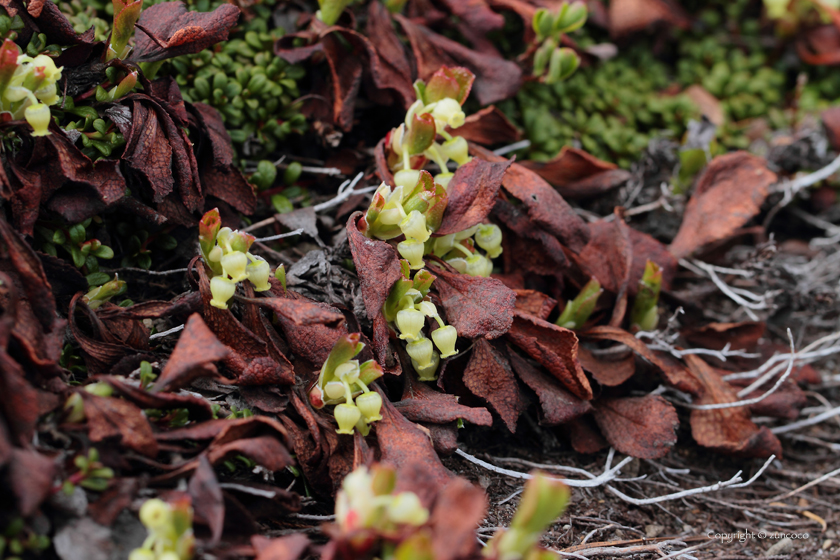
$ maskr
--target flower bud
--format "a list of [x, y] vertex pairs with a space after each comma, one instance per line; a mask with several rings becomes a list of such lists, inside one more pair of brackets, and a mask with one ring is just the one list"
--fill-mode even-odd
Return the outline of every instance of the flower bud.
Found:
[[442, 256], [449, 252], [454, 246], [455, 240], [455, 234], [449, 234], [441, 237], [435, 238], [433, 248], [434, 254], [438, 256]]
[[421, 368], [428, 366], [432, 361], [434, 347], [431, 340], [427, 338], [419, 338], [407, 344], [406, 349], [410, 357], [419, 364]]
[[389, 505], [387, 510], [390, 520], [398, 524], [405, 524], [415, 526], [423, 525], [429, 519], [429, 512], [422, 505], [417, 495], [412, 492], [402, 492], [397, 494]]
[[457, 136], [443, 143], [439, 149], [442, 154], [460, 165], [467, 163], [470, 159], [468, 151], [468, 143], [463, 137]]
[[424, 243], [431, 236], [426, 226], [426, 220], [424, 215], [418, 211], [413, 211], [399, 223], [399, 227], [407, 239], [414, 239], [422, 243]]
[[402, 257], [408, 261], [411, 269], [414, 270], [419, 270], [425, 267], [425, 263], [423, 257], [425, 251], [425, 247], [424, 243], [415, 239], [407, 239], [404, 241], [400, 242], [397, 246], [398, 251]]
[[37, 103], [27, 107], [24, 112], [24, 116], [27, 122], [32, 126], [33, 130], [32, 136], [45, 136], [50, 134], [48, 128], [52, 118], [50, 110], [48, 106], [42, 103]]
[[454, 268], [461, 274], [466, 274], [467, 270], [467, 263], [465, 258], [459, 257], [455, 257], [457, 258], [447, 259], [447, 263]]
[[351, 360], [339, 365], [335, 369], [335, 376], [351, 385], [359, 379], [360, 371], [358, 360]]
[[431, 114], [434, 119], [439, 131], [448, 126], [454, 129], [463, 125], [465, 121], [465, 115], [459, 103], [455, 99], [449, 98], [443, 98], [435, 104]]
[[340, 404], [335, 407], [334, 414], [339, 427], [336, 433], [353, 435], [353, 430], [362, 415], [360, 411], [355, 405], [344, 403], [345, 404]]
[[236, 283], [222, 276], [216, 276], [211, 279], [210, 285], [212, 297], [210, 303], [211, 305], [220, 309], [228, 309], [227, 302], [232, 298], [236, 290]]
[[246, 267], [246, 271], [248, 278], [255, 287], [255, 291], [259, 292], [268, 291], [271, 287], [269, 283], [270, 267], [266, 261], [258, 257], [258, 260], [250, 264]]
[[423, 301], [418, 304], [420, 312], [427, 317], [432, 318], [437, 317], [438, 313], [435, 305], [430, 301]]
[[475, 235], [475, 241], [481, 248], [485, 250], [490, 258], [497, 258], [502, 251], [501, 245], [502, 239], [502, 233], [500, 228], [494, 224], [484, 224], [479, 227]]
[[394, 179], [395, 185], [403, 187], [404, 191], [409, 192], [415, 188], [420, 177], [420, 170], [409, 169], [405, 169], [396, 172], [394, 175]]
[[356, 398], [356, 405], [361, 412], [366, 422], [374, 422], [382, 419], [381, 413], [382, 399], [380, 395], [374, 391], [365, 393]]
[[248, 259], [244, 252], [235, 251], [222, 256], [221, 261], [222, 267], [225, 273], [231, 277], [233, 282], [239, 282], [248, 278], [247, 269]]
[[414, 341], [420, 336], [420, 332], [425, 325], [425, 319], [424, 314], [414, 308], [401, 310], [397, 314], [396, 321], [398, 329], [400, 330], [400, 339]]
[[368, 360], [360, 365], [360, 373], [359, 380], [366, 385], [370, 385], [375, 380], [383, 376], [384, 373], [380, 365], [375, 360]]
[[340, 399], [345, 396], [346, 389], [344, 384], [339, 381], [331, 381], [326, 383], [324, 387], [324, 392], [326, 396], [329, 400], [333, 400]]
[[325, 405], [324, 400], [324, 392], [318, 385], [314, 385], [310, 390], [308, 395], [310, 403], [315, 409], [321, 409]]
[[440, 184], [444, 189], [448, 188], [449, 184], [451, 180], [455, 173], [449, 172], [439, 173], [439, 174], [435, 175], [434, 179], [435, 183]]
[[471, 276], [480, 277], [489, 277], [492, 273], [492, 262], [487, 258], [479, 254], [474, 254], [466, 259], [466, 274]]
[[139, 514], [140, 521], [148, 528], [154, 530], [159, 530], [164, 529], [171, 525], [172, 520], [171, 509], [167, 503], [159, 499], [149, 499], [141, 507]]
[[208, 257], [209, 260], [215, 262], [220, 262], [223, 255], [222, 248], [217, 245], [210, 250]]
[[441, 358], [445, 359], [459, 353], [455, 348], [457, 340], [457, 330], [451, 324], [434, 330], [431, 335], [434, 342], [441, 354]]

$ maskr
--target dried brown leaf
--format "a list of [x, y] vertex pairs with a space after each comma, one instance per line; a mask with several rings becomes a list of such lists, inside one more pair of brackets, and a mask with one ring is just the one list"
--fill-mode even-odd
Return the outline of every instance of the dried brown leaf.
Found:
[[632, 397], [600, 399], [594, 404], [594, 418], [608, 442], [620, 452], [637, 458], [656, 459], [666, 455], [677, 441], [676, 430], [679, 424], [676, 411], [672, 405], [658, 395], [647, 395], [643, 397]]
[[456, 396], [436, 391], [424, 383], [413, 380], [410, 376], [405, 376], [405, 387], [401, 399], [392, 405], [406, 418], [413, 422], [423, 422], [435, 424], [443, 424], [463, 419], [472, 424], [483, 426], [492, 426], [492, 416], [485, 408], [469, 407], [459, 404]]
[[510, 432], [515, 433], [518, 419], [525, 407], [520, 391], [509, 362], [506, 356], [485, 339], [478, 339], [473, 346], [473, 353], [463, 375], [463, 381], [467, 388], [475, 395], [485, 400], [501, 418]]
[[493, 207], [502, 183], [502, 179], [512, 161], [491, 163], [475, 158], [457, 169], [447, 189], [448, 202], [441, 226], [436, 232], [437, 235], [445, 235], [459, 232], [485, 222]]
[[224, 359], [232, 352], [219, 341], [197, 313], [190, 317], [168, 361], [154, 387], [154, 391], [170, 391], [188, 386], [195, 378], [207, 376], [214, 377], [219, 375], [213, 363]]
[[142, 410], [127, 401], [113, 397], [100, 397], [83, 390], [76, 393], [82, 396], [86, 416], [88, 420], [89, 439], [94, 442], [100, 442], [113, 438], [117, 439], [123, 446], [149, 457], [153, 457], [157, 454], [158, 446], [149, 423]]
[[142, 13], [138, 22], [139, 26], [135, 39], [136, 45], [131, 57], [132, 62], [153, 62], [188, 54], [198, 53], [219, 42], [227, 40], [229, 31], [237, 22], [241, 10], [232, 4], [223, 4], [211, 12], [189, 11], [183, 2], [166, 2], [148, 7]]
[[525, 359], [514, 352], [510, 352], [510, 362], [514, 370], [521, 380], [537, 394], [543, 414], [541, 425], [554, 426], [568, 422], [590, 411], [592, 407], [589, 402], [576, 397], [561, 386], [559, 382], [538, 370]]
[[380, 313], [393, 285], [402, 276], [398, 255], [395, 249], [385, 242], [367, 238], [358, 230], [357, 223], [363, 213], [357, 212], [350, 216], [347, 223], [347, 233], [349, 244], [360, 282], [368, 318], [372, 320]]
[[516, 297], [515, 293], [499, 281], [492, 278], [473, 277], [435, 267], [433, 271], [437, 278], [433, 285], [440, 297], [442, 305], [446, 312], [447, 321], [456, 328], [459, 336], [471, 339], [482, 337], [489, 339], [498, 338], [508, 331], [512, 323]]

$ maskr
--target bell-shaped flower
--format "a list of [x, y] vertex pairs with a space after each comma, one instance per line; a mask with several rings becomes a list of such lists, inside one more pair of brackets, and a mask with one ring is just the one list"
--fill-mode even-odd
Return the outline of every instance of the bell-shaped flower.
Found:
[[461, 241], [467, 239], [473, 236], [477, 231], [480, 225], [478, 224], [474, 226], [465, 230], [455, 233], [455, 241]]
[[467, 272], [467, 262], [465, 258], [459, 257], [454, 257], [456, 258], [447, 259], [446, 262], [460, 273], [465, 275]]
[[269, 278], [271, 273], [269, 264], [264, 260], [258, 257], [256, 261], [251, 263], [246, 267], [246, 271], [248, 278], [254, 286], [256, 292], [262, 292], [270, 290]]
[[239, 282], [248, 278], [247, 268], [248, 260], [245, 253], [238, 251], [234, 251], [222, 256], [221, 262], [224, 273], [231, 277], [233, 282]]
[[149, 529], [153, 531], [161, 531], [168, 528], [172, 522], [172, 514], [171, 507], [167, 503], [160, 499], [154, 498], [146, 501], [140, 508], [139, 517], [142, 524]]
[[340, 399], [346, 395], [346, 387], [342, 382], [338, 381], [330, 381], [325, 384], [324, 389], [324, 393], [328, 400], [332, 401]]
[[380, 395], [374, 391], [369, 391], [356, 398], [356, 405], [361, 412], [364, 419], [368, 423], [380, 420], [382, 419], [381, 413], [382, 399]]
[[433, 251], [435, 255], [442, 256], [449, 252], [454, 246], [455, 240], [455, 234], [448, 234], [434, 239]]
[[476, 277], [489, 277], [492, 273], [492, 261], [480, 254], [475, 254], [466, 258], [466, 269], [465, 274]]
[[443, 172], [435, 175], [434, 179], [435, 183], [440, 184], [444, 189], [448, 188], [450, 182], [455, 173], [451, 172]]
[[216, 276], [211, 279], [210, 284], [212, 298], [210, 302], [211, 305], [220, 309], [228, 309], [227, 301], [231, 299], [236, 291], [236, 283], [223, 276]]
[[397, 326], [400, 331], [400, 339], [413, 341], [419, 337], [422, 329], [425, 325], [425, 317], [423, 313], [413, 308], [400, 310], [397, 314], [396, 321]]
[[458, 352], [455, 348], [458, 336], [455, 327], [449, 325], [439, 328], [432, 332], [431, 337], [441, 354], [441, 358], [447, 358], [457, 354]]
[[404, 187], [404, 192], [411, 192], [415, 187], [420, 177], [420, 170], [408, 169], [398, 170], [394, 175], [394, 182], [396, 186]]
[[393, 189], [384, 194], [385, 200], [384, 206], [379, 215], [377, 222], [386, 225], [395, 225], [400, 223], [404, 216], [404, 212], [402, 209], [402, 202], [404, 191], [403, 186], [398, 186]]
[[431, 318], [437, 317], [439, 315], [435, 305], [430, 301], [422, 301], [417, 306], [420, 312], [425, 316]]
[[220, 262], [223, 255], [222, 249], [217, 244], [208, 252], [208, 259], [213, 262]]
[[339, 379], [346, 382], [351, 385], [359, 379], [360, 371], [358, 360], [351, 360], [337, 366], [334, 371], [335, 376]]
[[401, 492], [395, 496], [388, 506], [387, 511], [389, 519], [395, 523], [416, 526], [424, 525], [429, 517], [429, 513], [427, 509], [423, 507], [417, 495], [413, 492]]
[[468, 144], [465, 138], [458, 136], [456, 136], [445, 142], [438, 148], [442, 154], [460, 165], [467, 163], [470, 159], [468, 151]]
[[502, 231], [496, 224], [484, 224], [479, 227], [475, 234], [475, 241], [481, 248], [485, 250], [490, 258], [497, 258], [501, 253]]
[[434, 347], [432, 341], [427, 338], [420, 338], [408, 343], [406, 347], [406, 350], [410, 357], [422, 367], [428, 366], [432, 362]]
[[426, 242], [431, 235], [426, 226], [426, 219], [424, 215], [418, 211], [414, 210], [399, 223], [399, 226], [404, 235], [409, 239], [414, 239], [422, 243]]
[[444, 98], [434, 104], [431, 114], [435, 121], [438, 131], [442, 131], [448, 126], [454, 129], [463, 125], [465, 121], [466, 116], [460, 104], [455, 99], [449, 98]]
[[52, 120], [51, 112], [48, 106], [43, 103], [37, 103], [27, 107], [24, 112], [24, 116], [27, 122], [32, 126], [33, 130], [32, 136], [46, 136], [50, 134], [48, 128]]
[[437, 350], [433, 350], [432, 358], [429, 364], [425, 366], [421, 366], [418, 362], [413, 359], [411, 360], [413, 368], [418, 375], [419, 381], [434, 381], [436, 378], [436, 372], [440, 362], [440, 355]]
[[397, 249], [401, 256], [409, 262], [411, 270], [419, 270], [425, 267], [425, 263], [423, 257], [425, 250], [425, 244], [422, 242], [415, 239], [407, 239], [397, 244]]
[[353, 404], [342, 403], [335, 407], [334, 414], [339, 427], [336, 433], [353, 435], [353, 430], [357, 422], [361, 419], [362, 415], [361, 411]]

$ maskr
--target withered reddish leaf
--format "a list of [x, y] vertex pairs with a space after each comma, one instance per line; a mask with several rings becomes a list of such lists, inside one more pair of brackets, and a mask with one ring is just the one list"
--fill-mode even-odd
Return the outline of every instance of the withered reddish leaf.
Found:
[[344, 315], [333, 307], [317, 302], [301, 299], [266, 297], [267, 298], [249, 299], [245, 301], [270, 308], [274, 312], [286, 318], [296, 325], [307, 326], [321, 324], [336, 326], [345, 320]]
[[196, 103], [192, 105], [201, 124], [207, 132], [207, 136], [210, 142], [211, 154], [202, 153], [200, 171], [201, 183], [207, 195], [216, 197], [231, 205], [235, 209], [245, 214], [251, 215], [256, 210], [256, 196], [253, 188], [244, 178], [233, 162], [235, 155], [229, 135], [219, 112], [211, 106], [201, 103]]
[[[505, 190], [522, 202], [531, 220], [547, 232], [555, 236], [564, 245], [574, 252], [579, 252], [589, 240], [589, 229], [583, 220], [555, 189], [535, 173], [519, 164], [513, 163], [504, 176], [502, 184]], [[492, 162], [504, 161], [504, 158], [476, 145], [471, 145], [470, 150], [476, 157]]]
[[545, 321], [533, 316], [514, 311], [513, 325], [507, 334], [508, 339], [542, 365], [562, 383], [564, 387], [581, 399], [590, 400], [593, 395], [591, 387], [578, 360], [578, 339], [574, 332]]
[[690, 25], [690, 21], [680, 6], [670, 0], [612, 0], [609, 5], [609, 24], [610, 32], [613, 37], [621, 37], [631, 33], [644, 30], [650, 26], [660, 22], [685, 29]]
[[618, 186], [630, 178], [630, 172], [618, 169], [616, 165], [599, 159], [580, 149], [566, 146], [553, 158], [547, 162], [523, 161], [522, 165], [538, 174], [556, 188], [563, 197], [570, 198], [584, 198], [602, 194]]
[[[797, 384], [788, 379], [780, 387], [777, 391], [750, 406], [750, 411], [753, 416], [768, 416], [792, 421], [798, 419], [801, 409], [808, 403], [808, 396]], [[761, 387], [743, 396], [744, 399], [758, 398], [766, 392], [766, 387]]]
[[372, 320], [380, 313], [393, 285], [402, 276], [398, 255], [395, 249], [385, 242], [367, 238], [358, 230], [357, 223], [363, 213], [357, 212], [350, 216], [347, 223], [347, 233], [349, 244], [360, 282], [368, 318]]
[[89, 504], [87, 512], [94, 521], [101, 525], [107, 526], [111, 527], [119, 515], [124, 510], [129, 507], [140, 487], [140, 480], [137, 478], [120, 478], [112, 481], [107, 490], [101, 494], [100, 498], [94, 502]]
[[473, 277], [436, 268], [433, 273], [438, 276], [433, 285], [440, 296], [441, 303], [446, 312], [447, 321], [456, 328], [459, 336], [471, 339], [481, 337], [492, 339], [502, 336], [511, 327], [516, 297], [515, 293], [499, 281], [492, 278]]
[[230, 354], [230, 350], [215, 337], [197, 312], [190, 317], [168, 361], [154, 387], [155, 391], [172, 390], [187, 386], [196, 378], [202, 376], [215, 376], [219, 374], [212, 362], [224, 359]]
[[521, 140], [522, 133], [507, 117], [504, 113], [492, 104], [466, 117], [464, 124], [456, 129], [447, 129], [451, 134], [463, 137], [468, 141], [488, 146], [498, 144], [509, 144]]
[[525, 213], [525, 209], [503, 200], [499, 199], [494, 207], [493, 216], [504, 226], [503, 233], [503, 241], [504, 251], [502, 257], [505, 263], [506, 270], [522, 272], [526, 271], [541, 275], [555, 275], [569, 267], [569, 263], [560, 241], [554, 236], [533, 222]]
[[474, 535], [475, 528], [483, 521], [487, 508], [487, 497], [483, 491], [465, 479], [458, 477], [441, 489], [431, 514], [430, 521], [433, 533], [432, 544], [432, 557], [436, 560], [450, 560], [471, 557], [476, 553], [477, 545]]
[[462, 419], [472, 424], [483, 426], [492, 426], [492, 415], [484, 408], [476, 408], [460, 405], [456, 396], [436, 391], [424, 383], [414, 380], [409, 376], [405, 376], [405, 385], [402, 397], [398, 402], [393, 403], [394, 407], [406, 418], [413, 422], [425, 422], [435, 424], [442, 424]]
[[811, 29], [806, 33], [801, 33], [799, 38], [796, 42], [796, 48], [798, 56], [803, 62], [813, 65], [835, 65], [840, 63], [840, 31], [835, 24], [827, 24]]
[[382, 419], [374, 424], [378, 443], [381, 453], [382, 461], [390, 464], [399, 469], [403, 467], [415, 469], [423, 473], [425, 477], [438, 487], [444, 487], [454, 476], [442, 464], [435, 451], [429, 436], [425, 433], [415, 424], [407, 420], [391, 403], [387, 397], [383, 396]]
[[518, 418], [524, 409], [524, 405], [519, 388], [507, 358], [489, 342], [484, 339], [478, 339], [474, 344], [471, 358], [464, 372], [463, 379], [465, 385], [473, 394], [485, 400], [499, 415], [511, 433], [515, 433]]
[[122, 159], [132, 169], [147, 180], [154, 193], [154, 202], [159, 203], [174, 189], [175, 181], [172, 171], [172, 149], [164, 131], [154, 111], [136, 99], [133, 104], [131, 132], [127, 137]]
[[309, 545], [309, 540], [306, 535], [299, 533], [295, 533], [284, 537], [269, 539], [259, 536], [252, 537], [252, 543], [257, 553], [256, 560], [297, 560], [302, 555]]
[[[702, 446], [715, 450], [740, 456], [753, 457], [767, 457], [772, 454], [782, 457], [782, 449], [779, 441], [766, 426], [759, 427], [751, 421], [749, 407], [731, 407], [711, 410], [691, 410], [690, 422], [693, 438]], [[739, 400], [733, 388], [705, 362], [696, 355], [690, 354], [684, 357], [690, 371], [703, 386], [703, 394], [694, 403], [698, 405], [735, 402]]]
[[662, 272], [662, 283], [661, 290], [669, 291], [678, 266], [677, 260], [664, 244], [647, 234], [632, 228], [627, 228], [632, 246], [632, 253], [633, 259], [628, 287], [628, 293], [634, 297], [638, 290], [638, 284], [642, 277], [648, 260], [657, 264]]
[[726, 116], [721, 102], [703, 87], [699, 84], [692, 84], [683, 92], [697, 107], [703, 116], [707, 118], [711, 123], [719, 127], [723, 126], [725, 122]]
[[442, 66], [464, 66], [477, 75], [472, 90], [481, 106], [491, 104], [513, 96], [519, 89], [522, 76], [522, 72], [517, 64], [497, 56], [479, 53], [442, 36], [421, 25], [417, 24], [397, 13], [394, 18], [399, 22], [410, 41], [417, 64], [418, 78], [427, 80]]
[[21, 287], [34, 313], [45, 332], [51, 331], [55, 319], [56, 307], [54, 298], [41, 263], [33, 250], [9, 224], [4, 217], [0, 217], [0, 240], [6, 251], [13, 270], [19, 275]]
[[14, 448], [12, 452], [8, 467], [8, 473], [9, 485], [17, 500], [17, 510], [20, 514], [27, 517], [35, 513], [38, 507], [50, 493], [56, 472], [55, 463], [49, 458], [33, 450]]
[[701, 385], [682, 363], [666, 354], [652, 350], [643, 342], [628, 332], [616, 327], [604, 326], [596, 326], [581, 334], [583, 338], [601, 340], [610, 340], [624, 344], [658, 368], [662, 373], [666, 383], [684, 392], [694, 395], [699, 395], [702, 390]]
[[225, 510], [224, 497], [214, 471], [206, 456], [202, 455], [198, 461], [198, 465], [189, 483], [188, 489], [197, 520], [205, 523], [209, 526], [211, 533], [210, 544], [218, 543], [221, 536], [224, 524]]
[[685, 338], [687, 342], [696, 347], [719, 350], [729, 344], [733, 350], [742, 350], [753, 351], [767, 328], [764, 322], [745, 321], [735, 323], [710, 323], [701, 327], [684, 329], [680, 332]]
[[577, 453], [590, 454], [595, 453], [610, 446], [604, 438], [590, 416], [586, 416], [574, 419], [566, 425], [572, 447]]
[[177, 393], [153, 393], [126, 383], [119, 378], [112, 376], [102, 376], [95, 379], [106, 382], [112, 386], [118, 394], [143, 409], [150, 408], [164, 410], [183, 408], [189, 410], [190, 420], [207, 420], [213, 417], [212, 408], [209, 402], [203, 398], [191, 394]]
[[400, 361], [390, 342], [391, 330], [382, 312], [373, 319], [373, 348], [377, 361], [386, 373], [393, 375], [400, 375], [402, 372], [402, 366]]
[[399, 94], [402, 104], [406, 108], [412, 103], [415, 98], [412, 82], [412, 70], [404, 49], [394, 29], [390, 14], [381, 2], [370, 2], [368, 9], [368, 16], [366, 32], [366, 36], [375, 51], [376, 56], [371, 58], [371, 72], [378, 88], [391, 88]]
[[503, 16], [491, 10], [485, 0], [443, 0], [443, 2], [451, 11], [454, 16], [463, 20], [465, 25], [470, 28], [483, 35], [492, 31], [500, 29], [504, 26], [505, 21]]
[[116, 438], [120, 440], [122, 445], [149, 457], [153, 457], [157, 454], [158, 448], [150, 424], [142, 411], [136, 406], [124, 400], [113, 397], [102, 397], [94, 395], [86, 391], [78, 391], [84, 402], [84, 408], [88, 421], [89, 436], [91, 441], [100, 442], [110, 438]]
[[[240, 12], [238, 8], [231, 4], [223, 4], [210, 13], [191, 11], [181, 2], [167, 2], [148, 7], [142, 13], [137, 24], [141, 26], [135, 34], [135, 49], [131, 56], [132, 62], [153, 62], [188, 54], [198, 53], [219, 42], [227, 40], [229, 30], [236, 24]], [[143, 29], [154, 35], [154, 41]]]
[[540, 423], [549, 427], [568, 422], [590, 411], [592, 407], [589, 402], [573, 395], [561, 386], [559, 382], [534, 368], [528, 361], [514, 352], [510, 352], [510, 362], [514, 370], [521, 380], [537, 394], [543, 414], [543, 418]]
[[515, 305], [517, 310], [538, 317], [543, 320], [547, 320], [557, 304], [556, 300], [541, 292], [535, 290], [523, 289], [515, 289], [516, 299]]
[[21, 446], [28, 445], [32, 440], [39, 415], [38, 404], [38, 392], [26, 380], [23, 369], [7, 353], [5, 349], [0, 346], [0, 394], [4, 395], [0, 403], [0, 411], [10, 433], [8, 435], [11, 440]]
[[676, 411], [672, 405], [658, 395], [647, 395], [643, 397], [632, 397], [600, 399], [594, 404], [593, 415], [603, 434], [612, 446], [621, 452], [637, 458], [654, 459], [664, 456], [677, 441], [676, 430], [679, 424]]
[[321, 38], [321, 44], [331, 72], [331, 85], [333, 97], [333, 122], [347, 132], [352, 128], [355, 102], [361, 84], [364, 67], [362, 60], [367, 57], [365, 46], [366, 40], [354, 32], [337, 32], [325, 34]]
[[270, 436], [262, 436], [248, 439], [239, 439], [210, 447], [207, 454], [208, 460], [215, 465], [222, 461], [240, 454], [244, 455], [271, 471], [279, 471], [294, 463], [289, 453], [283, 444], [275, 438]]
[[448, 202], [442, 223], [436, 234], [445, 235], [459, 232], [468, 229], [473, 226], [485, 222], [495, 203], [505, 173], [510, 165], [511, 161], [491, 163], [475, 158], [457, 169], [447, 189]]
[[617, 386], [623, 383], [635, 373], [635, 358], [633, 352], [627, 356], [614, 359], [602, 359], [597, 357], [585, 347], [580, 347], [578, 356], [582, 367], [587, 371], [601, 384], [607, 386]]
[[769, 186], [776, 181], [776, 174], [768, 170], [763, 159], [744, 151], [739, 151], [714, 158], [698, 181], [697, 187], [686, 207], [681, 226], [669, 248], [676, 258], [683, 258], [712, 242], [726, 239], [757, 214], [769, 191]]

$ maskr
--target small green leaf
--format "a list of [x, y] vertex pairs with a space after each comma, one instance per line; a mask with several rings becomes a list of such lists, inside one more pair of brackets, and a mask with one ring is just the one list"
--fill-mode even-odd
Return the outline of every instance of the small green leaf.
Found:
[[69, 228], [69, 233], [72, 243], [76, 244], [80, 244], [84, 242], [86, 234], [85, 226], [81, 224], [77, 224]]
[[151, 255], [148, 253], [144, 253], [139, 255], [137, 259], [137, 263], [138, 267], [146, 270], [150, 269], [152, 264]]
[[178, 242], [173, 236], [166, 234], [162, 234], [155, 240], [155, 246], [163, 250], [174, 250], [178, 246]]
[[293, 211], [293, 206], [289, 199], [282, 195], [276, 194], [277, 195], [272, 195], [271, 200], [272, 205], [278, 214], [283, 214], [288, 213]]
[[100, 286], [104, 284], [110, 280], [110, 276], [108, 274], [101, 272], [96, 272], [86, 276], [87, 281], [89, 286], [92, 287]]
[[106, 260], [114, 258], [114, 252], [109, 246], [101, 245], [100, 247], [93, 251], [93, 255], [99, 258], [105, 259]]

